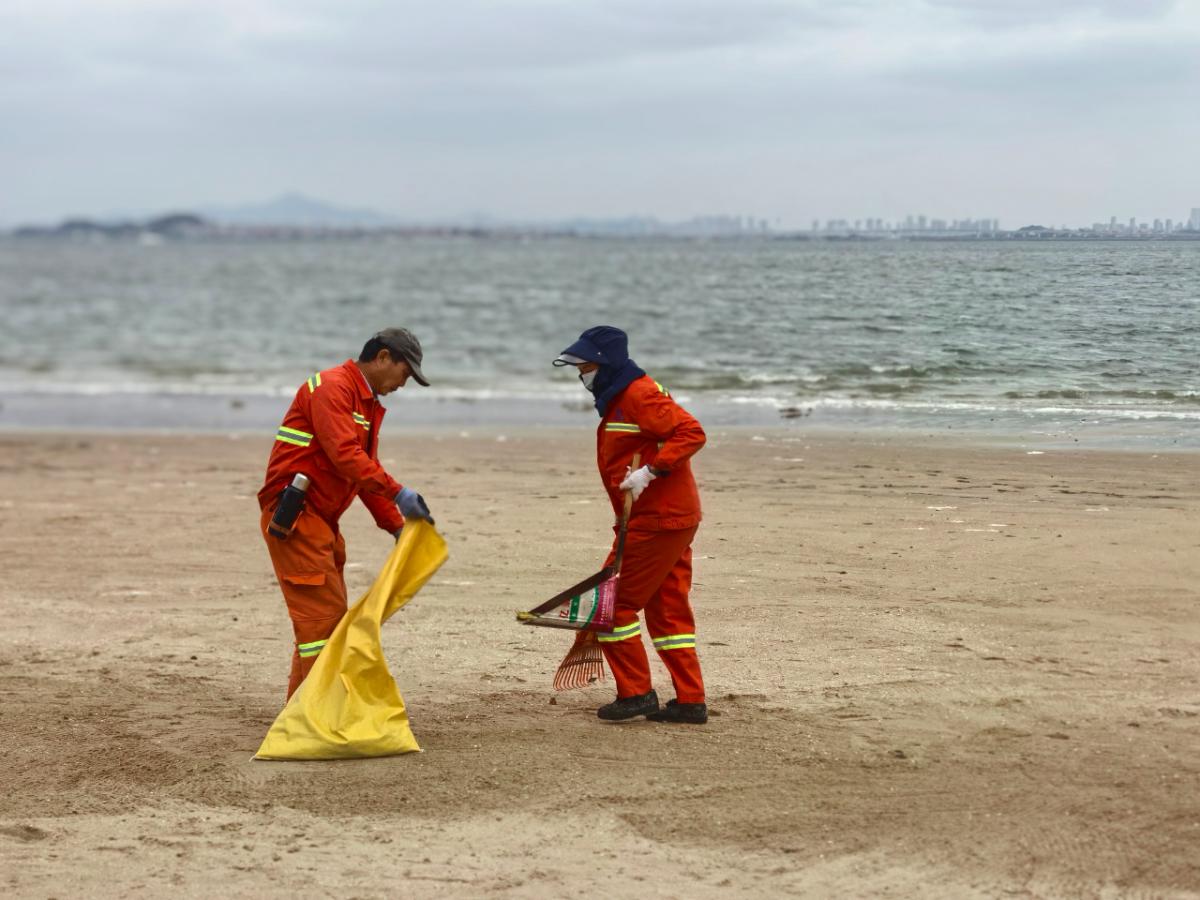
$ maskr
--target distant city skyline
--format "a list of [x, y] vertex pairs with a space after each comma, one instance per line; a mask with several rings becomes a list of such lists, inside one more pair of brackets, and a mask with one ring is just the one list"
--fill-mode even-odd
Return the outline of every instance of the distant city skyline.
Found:
[[[940, 232], [972, 232], [989, 233], [1003, 230], [999, 218], [969, 219], [949, 219], [910, 213], [901, 220], [890, 221], [882, 218], [873, 218], [813, 220], [810, 228], [812, 232]], [[1147, 220], [1139, 220], [1135, 215], [1123, 220], [1116, 215], [1110, 216], [1107, 222], [1094, 221], [1089, 224], [1026, 221], [1010, 225], [1010, 229], [1037, 226], [1052, 230], [1088, 230], [1098, 233], [1112, 234], [1151, 233], [1172, 233], [1180, 231], [1200, 231], [1200, 207], [1192, 207], [1186, 216], [1176, 219], [1169, 217], [1157, 217]]]
[[551, 231], [634, 236], [640, 235], [715, 236], [728, 235], [805, 234], [818, 237], [860, 236], [998, 236], [1022, 231], [1090, 234], [1119, 237], [1200, 233], [1200, 207], [1192, 207], [1184, 218], [1159, 217], [1146, 221], [1115, 216], [1089, 224], [1024, 221], [1004, 224], [995, 217], [951, 219], [917, 213], [894, 220], [878, 217], [813, 219], [807, 228], [786, 227], [754, 215], [712, 214], [674, 220], [645, 215], [610, 217], [571, 216], [558, 219], [526, 220], [477, 215], [453, 219], [406, 219], [378, 209], [343, 207], [294, 191], [266, 201], [242, 206], [160, 210], [150, 214], [125, 214], [91, 217], [67, 217], [54, 223], [24, 223], [7, 229], [19, 235], [100, 233], [126, 237], [147, 231], [180, 236], [199, 232], [212, 233], [213, 226], [232, 230], [225, 233], [237, 234], [239, 228], [326, 229], [372, 230], [377, 229], [459, 229]]
[[[556, 217], [535, 218], [476, 212], [459, 215], [420, 217], [369, 206], [345, 207], [335, 201], [292, 190], [266, 200], [217, 206], [205, 202], [153, 209], [71, 213], [54, 217], [16, 221], [0, 220], [0, 230], [28, 226], [50, 226], [74, 219], [104, 222], [145, 219], [178, 212], [198, 213], [217, 221], [270, 223], [274, 222], [301, 223], [324, 212], [328, 216], [323, 222], [375, 226], [407, 224], [418, 225], [560, 224], [573, 221], [654, 222], [663, 225], [710, 222], [715, 230], [840, 232], [953, 231], [991, 232], [1034, 225], [1055, 229], [1084, 229], [1119, 234], [1142, 229], [1156, 232], [1200, 229], [1200, 207], [1186, 207], [1179, 217], [1159, 215], [1148, 217], [1112, 215], [1103, 220], [1075, 221], [1040, 221], [1034, 216], [1018, 216], [1001, 226], [1001, 218], [993, 216], [956, 218], [922, 213], [908, 213], [902, 216], [808, 217], [798, 213], [782, 220], [745, 212], [707, 212], [687, 217], [674, 218], [643, 210], [608, 216], [575, 212]], [[271, 218], [274, 211], [283, 213], [280, 218]]]

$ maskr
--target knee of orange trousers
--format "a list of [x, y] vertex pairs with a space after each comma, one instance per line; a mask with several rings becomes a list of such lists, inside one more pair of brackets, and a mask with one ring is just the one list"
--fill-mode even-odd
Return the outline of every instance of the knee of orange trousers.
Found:
[[[686, 579], [686, 584], [690, 587], [691, 569], [691, 543], [696, 531], [695, 527], [676, 531], [630, 532], [627, 537], [618, 585], [615, 614], [617, 624], [625, 624], [656, 595], [665, 582]], [[605, 564], [610, 566], [615, 558], [615, 545]]]
[[651, 690], [652, 684], [648, 658], [640, 635], [621, 641], [600, 643], [600, 647], [616, 681], [618, 699], [644, 694]]
[[668, 573], [642, 610], [646, 627], [652, 639], [677, 634], [695, 634], [694, 614], [689, 599], [691, 580], [691, 551], [689, 547]]

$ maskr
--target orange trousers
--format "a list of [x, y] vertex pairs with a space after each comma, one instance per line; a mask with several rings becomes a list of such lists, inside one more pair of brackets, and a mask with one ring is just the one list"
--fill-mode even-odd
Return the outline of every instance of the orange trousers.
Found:
[[307, 510], [302, 511], [291, 534], [282, 540], [269, 534], [267, 528], [274, 511], [273, 505], [262, 512], [261, 527], [292, 623], [295, 639], [287, 695], [289, 699], [313, 666], [324, 644], [347, 610], [347, 593], [343, 573], [346, 557], [344, 540], [339, 532], [317, 515]]
[[[652, 687], [648, 656], [641, 635], [640, 611], [654, 645], [670, 674], [679, 703], [701, 703], [705, 701], [703, 681], [695, 645], [695, 621], [689, 600], [692, 572], [691, 544], [697, 528], [666, 531], [630, 531], [627, 535], [616, 600], [613, 630], [597, 635], [602, 650], [616, 681], [618, 697], [623, 698], [647, 693]], [[615, 557], [615, 544], [605, 564], [611, 564]]]

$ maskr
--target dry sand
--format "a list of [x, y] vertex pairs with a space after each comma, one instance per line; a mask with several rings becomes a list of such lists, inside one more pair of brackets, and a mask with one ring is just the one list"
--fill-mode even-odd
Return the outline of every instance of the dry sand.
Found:
[[[255, 499], [270, 439], [250, 436], [0, 435], [0, 685], [0, 894], [9, 897], [753, 897], [1200, 897], [1200, 492], [1195, 455], [1052, 452], [777, 432], [717, 431], [695, 463], [707, 515], [697, 539], [694, 601], [713, 716], [707, 727], [599, 723], [593, 710], [611, 697], [613, 683], [555, 697], [548, 684], [569, 636], [515, 625], [513, 615], [599, 566], [611, 522], [593, 470], [591, 430], [407, 434], [393, 421], [382, 445], [389, 469], [424, 492], [451, 547], [451, 558], [427, 588], [383, 630], [387, 653], [425, 753], [344, 763], [264, 763], [249, 759], [283, 701], [291, 634], [260, 536]], [[391, 544], [358, 505], [345, 516], [351, 593], [364, 591]]]

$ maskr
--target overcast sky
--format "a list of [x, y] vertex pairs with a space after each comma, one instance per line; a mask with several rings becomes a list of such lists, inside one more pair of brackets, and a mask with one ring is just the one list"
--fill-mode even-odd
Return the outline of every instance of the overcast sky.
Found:
[[480, 213], [523, 219], [645, 214], [673, 220], [708, 213], [750, 214], [790, 227], [829, 217], [999, 217], [1005, 227], [1185, 216], [1200, 200], [1200, 0], [724, 0], [444, 0], [420, 3], [370, 0], [5, 0], [0, 5], [0, 222], [49, 221], [68, 215], [242, 204], [294, 189], [328, 200], [424, 220]]

